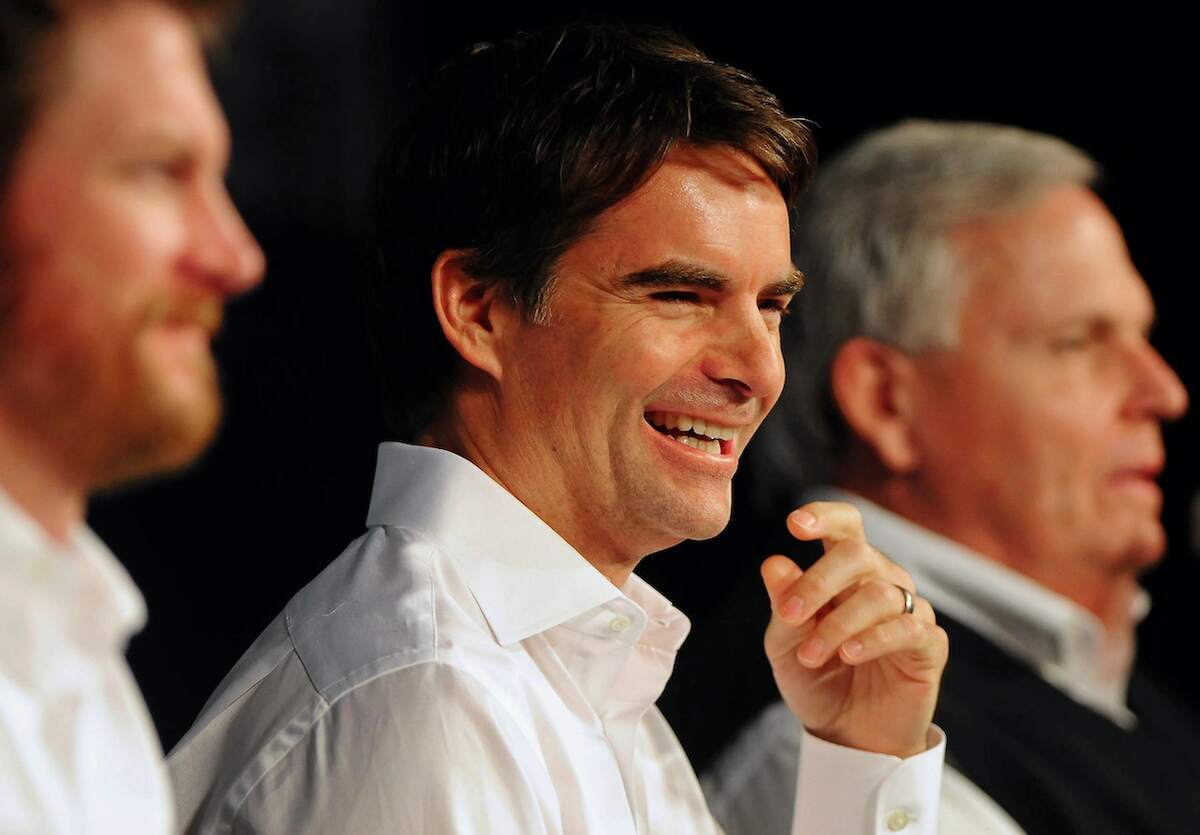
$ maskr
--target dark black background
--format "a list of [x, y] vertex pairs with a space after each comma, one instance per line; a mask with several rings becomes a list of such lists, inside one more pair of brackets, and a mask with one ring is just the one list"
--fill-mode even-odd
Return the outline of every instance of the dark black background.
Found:
[[[829, 155], [861, 132], [910, 116], [1007, 122], [1059, 135], [1095, 155], [1108, 173], [1102, 193], [1125, 228], [1133, 255], [1161, 306], [1156, 343], [1194, 392], [1200, 377], [1191, 329], [1195, 239], [1194, 50], [1181, 23], [1134, 10], [1124, 20], [1053, 20], [1045, 10], [995, 6], [926, 16], [799, 4], [771, 11], [747, 3], [712, 7], [468, 7], [406, 8], [403, 3], [296, 0], [278, 3], [248, 3], [241, 26], [214, 62], [217, 87], [230, 119], [236, 145], [229, 187], [270, 260], [266, 284], [231, 307], [218, 348], [228, 406], [227, 420], [215, 447], [187, 473], [97, 499], [89, 520], [129, 568], [149, 601], [151, 623], [131, 644], [130, 660], [167, 748], [174, 744], [232, 663], [291, 596], [363, 529], [376, 443], [384, 437], [362, 322], [363, 197], [373, 157], [420, 77], [462, 45], [577, 17], [664, 23], [685, 33], [716, 58], [747, 68], [781, 97], [789, 111], [815, 121], [822, 154]], [[778, 539], [783, 520], [758, 521], [738, 506], [731, 529], [716, 540], [653, 556], [638, 570], [690, 615], [696, 627], [662, 704], [690, 751], [702, 764], [722, 737], [771, 692], [756, 653], [764, 607], [734, 615], [727, 604], [732, 588], [753, 586], [766, 539]], [[1194, 699], [1200, 691], [1191, 679], [1194, 603], [1200, 569], [1193, 552], [1189, 507], [1197, 485], [1194, 416], [1168, 428], [1167, 519], [1172, 555], [1146, 579], [1156, 605], [1142, 632], [1142, 654], [1151, 669]]]

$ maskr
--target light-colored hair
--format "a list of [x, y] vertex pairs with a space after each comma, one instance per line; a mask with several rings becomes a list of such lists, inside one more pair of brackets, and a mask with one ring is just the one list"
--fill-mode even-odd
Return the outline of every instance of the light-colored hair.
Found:
[[868, 337], [910, 353], [956, 345], [969, 269], [957, 259], [949, 234], [962, 224], [990, 220], [1022, 210], [1050, 189], [1066, 184], [1093, 185], [1100, 173], [1092, 158], [1060, 139], [1008, 126], [911, 120], [866, 135], [821, 170], [798, 210], [792, 256], [808, 282], [794, 303], [795, 315], [785, 324], [783, 337], [788, 381], [782, 400], [755, 445], [756, 472], [786, 488], [828, 481], [845, 446], [846, 426], [830, 394], [830, 367], [841, 346], [854, 337]]

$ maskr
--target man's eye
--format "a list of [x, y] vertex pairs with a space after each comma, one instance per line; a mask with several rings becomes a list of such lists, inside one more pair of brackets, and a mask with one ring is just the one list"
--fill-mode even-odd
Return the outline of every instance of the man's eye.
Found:
[[151, 157], [138, 160], [129, 167], [132, 175], [140, 179], [159, 181], [175, 181], [183, 179], [186, 175], [188, 170], [188, 160], [175, 157]]
[[650, 296], [653, 300], [675, 303], [698, 303], [700, 299], [698, 294], [694, 292], [684, 291], [664, 291], [654, 293]]
[[1050, 344], [1051, 350], [1057, 353], [1069, 353], [1082, 350], [1088, 347], [1091, 343], [1091, 338], [1089, 334], [1071, 334], [1055, 337]]
[[766, 299], [760, 302], [759, 306], [761, 310], [778, 313], [781, 317], [785, 317], [791, 314], [790, 303], [777, 300]]

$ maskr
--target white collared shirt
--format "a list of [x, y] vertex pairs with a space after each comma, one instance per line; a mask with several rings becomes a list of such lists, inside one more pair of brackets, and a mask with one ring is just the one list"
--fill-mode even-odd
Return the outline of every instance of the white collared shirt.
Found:
[[[1120, 646], [1110, 646], [1101, 622], [1091, 612], [1022, 575], [850, 492], [822, 487], [806, 493], [802, 501], [828, 500], [850, 502], [861, 511], [868, 541], [912, 574], [917, 590], [938, 609], [1034, 667], [1046, 681], [1125, 728], [1132, 727], [1137, 721], [1125, 704], [1133, 657]], [[704, 789], [715, 813], [732, 835], [777, 835], [785, 832], [791, 802], [785, 795], [795, 779], [794, 764], [797, 749], [803, 750], [801, 731], [783, 704], [772, 705], [742, 732], [704, 779]], [[955, 769], [946, 766], [939, 810], [942, 835], [1020, 835], [1024, 831], [995, 801]], [[1140, 619], [1149, 609], [1149, 597], [1142, 591], [1135, 602], [1134, 616]]]
[[[911, 573], [921, 594], [940, 611], [1033, 666], [1043, 678], [1075, 700], [1104, 715], [1121, 727], [1132, 728], [1137, 721], [1125, 702], [1134, 660], [1135, 645], [1111, 642], [1101, 621], [1092, 612], [1025, 576], [856, 495], [831, 488], [821, 492], [821, 497], [851, 502], [861, 510], [868, 539]], [[1149, 611], [1149, 595], [1141, 588], [1132, 603], [1134, 621], [1141, 621]]]
[[145, 601], [115, 558], [87, 528], [81, 525], [64, 545], [53, 540], [0, 490], [0, 832], [9, 835], [160, 835], [171, 830], [171, 804], [159, 740], [122, 654], [128, 639], [145, 621]]
[[[169, 759], [181, 820], [194, 833], [493, 833], [599, 835], [718, 833], [683, 750], [655, 706], [690, 624], [670, 603], [635, 575], [619, 590], [520, 502], [468, 461], [445, 451], [385, 443], [381, 448], [366, 533], [297, 595], [238, 662]], [[939, 739], [929, 752], [904, 760], [815, 743], [801, 771], [799, 831], [827, 835], [881, 832], [880, 803], [922, 819], [910, 832], [933, 833], [943, 745]]]

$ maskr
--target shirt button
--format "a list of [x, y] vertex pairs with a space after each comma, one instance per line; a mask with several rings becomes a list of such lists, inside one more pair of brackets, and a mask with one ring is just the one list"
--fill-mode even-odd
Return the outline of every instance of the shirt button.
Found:
[[897, 809], [890, 812], [886, 818], [886, 825], [889, 831], [896, 832], [904, 830], [911, 821], [911, 818], [905, 809]]
[[609, 623], [608, 627], [610, 632], [616, 634], [621, 634], [628, 630], [631, 625], [631, 619], [622, 615], [617, 615]]

